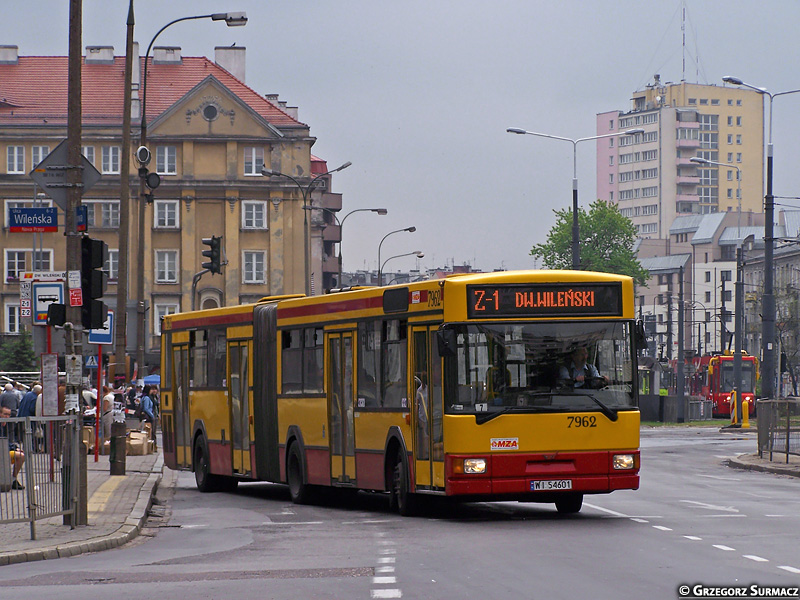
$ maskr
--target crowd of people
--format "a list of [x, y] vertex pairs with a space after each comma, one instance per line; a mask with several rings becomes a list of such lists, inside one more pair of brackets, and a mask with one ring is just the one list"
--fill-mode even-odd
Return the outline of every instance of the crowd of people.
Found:
[[[13, 383], [9, 382], [4, 385], [0, 397], [0, 438], [8, 441], [8, 449], [12, 471], [12, 480], [11, 489], [24, 489], [24, 485], [17, 479], [25, 461], [23, 428], [16, 423], [7, 420], [16, 417], [37, 417], [44, 416], [42, 386], [38, 381], [31, 386], [17, 382]], [[142, 423], [151, 423], [150, 431], [151, 437], [155, 440], [155, 430], [159, 407], [159, 397], [158, 386], [132, 384], [116, 389], [103, 384], [101, 389], [100, 418], [100, 434], [103, 440], [109, 440], [111, 436], [111, 426], [115, 419], [137, 419]], [[80, 409], [84, 425], [94, 426], [97, 412], [97, 389], [87, 389], [80, 394], [81, 402]], [[61, 382], [58, 387], [58, 415], [65, 414], [66, 386]]]

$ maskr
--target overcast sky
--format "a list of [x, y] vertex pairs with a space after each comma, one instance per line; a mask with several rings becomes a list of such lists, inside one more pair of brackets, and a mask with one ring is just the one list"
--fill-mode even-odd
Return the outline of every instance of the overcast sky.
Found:
[[[335, 176], [333, 190], [344, 194], [342, 215], [358, 207], [387, 207], [389, 215], [355, 214], [345, 223], [343, 250], [345, 270], [376, 268], [378, 242], [389, 231], [415, 225], [417, 232], [395, 234], [383, 244], [382, 257], [422, 250], [422, 268], [467, 263], [483, 270], [533, 268], [530, 246], [543, 240], [554, 223], [553, 209], [571, 207], [572, 147], [569, 143], [505, 133], [510, 126], [573, 138], [595, 135], [595, 114], [614, 109], [629, 110], [631, 93], [650, 83], [657, 72], [665, 82], [678, 82], [684, 77], [689, 82], [717, 84], [728, 74], [776, 92], [800, 88], [799, 51], [800, 2], [796, 0], [687, 0], [686, 51], [682, 50], [681, 2], [677, 0], [562, 0], [558, 2], [533, 0], [409, 0], [403, 1], [135, 0], [135, 38], [144, 49], [161, 26], [180, 16], [246, 10], [250, 22], [242, 29], [202, 20], [176, 24], [160, 35], [157, 45], [180, 45], [184, 55], [214, 57], [214, 46], [234, 44], [247, 47], [247, 84], [261, 94], [277, 93], [298, 111], [317, 140], [312, 152], [328, 161], [329, 169], [351, 160], [354, 166]], [[67, 55], [68, 0], [1, 0], [0, 43], [18, 45], [21, 55]], [[800, 96], [775, 99], [775, 195], [800, 196]], [[128, 0], [84, 0], [83, 45], [113, 45], [118, 56], [124, 54]], [[594, 144], [578, 145], [578, 172], [581, 206], [587, 206], [595, 197]], [[395, 259], [388, 270], [414, 268], [413, 257]]]

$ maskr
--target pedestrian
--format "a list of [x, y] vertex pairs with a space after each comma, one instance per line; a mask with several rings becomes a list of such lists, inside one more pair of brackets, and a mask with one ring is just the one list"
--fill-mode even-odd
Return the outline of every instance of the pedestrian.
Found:
[[0, 395], [0, 407], [9, 408], [11, 418], [16, 416], [19, 404], [19, 398], [12, 384], [7, 382], [4, 387], [4, 391]]
[[24, 395], [18, 408], [17, 415], [19, 417], [29, 417], [36, 416], [35, 409], [36, 411], [36, 403], [38, 395], [41, 393], [42, 387], [38, 383], [33, 386], [33, 388]]
[[[11, 489], [16, 490], [21, 490], [25, 488], [17, 479], [20, 472], [25, 461], [25, 456], [15, 437], [14, 424], [0, 423], [0, 437], [5, 437], [8, 441], [8, 450], [11, 462], [13, 466], [12, 471], [12, 481]], [[11, 417], [11, 410], [6, 406], [0, 406], [0, 419], [7, 419]]]
[[154, 405], [150, 395], [150, 386], [148, 385], [143, 388], [141, 400], [140, 401], [142, 420], [151, 424], [151, 430], [150, 435], [151, 439], [155, 439], [155, 420]]
[[102, 388], [103, 393], [102, 404], [102, 411], [101, 415], [103, 436], [104, 440], [110, 440], [111, 436], [111, 428], [113, 420], [114, 398], [114, 394], [105, 384]]

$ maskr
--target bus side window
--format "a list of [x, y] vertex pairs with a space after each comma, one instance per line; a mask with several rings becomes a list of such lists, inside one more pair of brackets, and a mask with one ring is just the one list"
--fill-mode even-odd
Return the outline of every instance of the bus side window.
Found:
[[405, 321], [393, 320], [388, 320], [383, 322], [383, 355], [382, 368], [383, 406], [389, 408], [404, 409], [408, 408], [406, 375], [407, 369], [407, 329]]

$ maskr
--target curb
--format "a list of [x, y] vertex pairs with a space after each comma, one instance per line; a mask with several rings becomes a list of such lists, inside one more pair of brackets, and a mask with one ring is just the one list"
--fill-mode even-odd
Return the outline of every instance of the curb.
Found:
[[795, 465], [789, 465], [767, 461], [767, 464], [743, 461], [738, 458], [732, 458], [727, 460], [728, 466], [736, 469], [763, 472], [796, 477], [800, 477], [800, 469]]
[[82, 541], [4, 554], [0, 554], [0, 566], [25, 562], [69, 557], [90, 552], [96, 552], [114, 548], [124, 545], [138, 536], [147, 518], [148, 513], [152, 505], [152, 500], [163, 476], [163, 454], [159, 454], [146, 481], [140, 490], [136, 501], [130, 513], [121, 526], [115, 531], [106, 535]]

